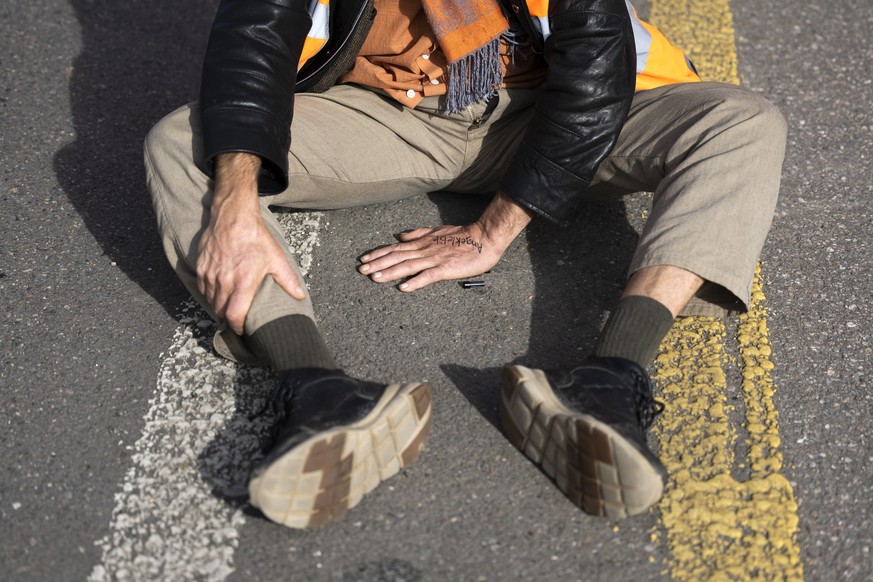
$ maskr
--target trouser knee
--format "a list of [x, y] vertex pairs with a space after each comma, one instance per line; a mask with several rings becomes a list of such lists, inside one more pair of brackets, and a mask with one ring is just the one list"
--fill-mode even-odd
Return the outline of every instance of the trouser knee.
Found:
[[191, 191], [197, 192], [201, 189], [197, 187], [191, 188], [187, 183], [200, 181], [200, 149], [196, 120], [196, 108], [189, 106], [185, 106], [171, 113], [156, 123], [148, 133], [144, 141], [144, 159], [149, 190], [154, 204], [158, 204], [158, 196], [176, 196]]
[[759, 95], [737, 87], [723, 86], [705, 91], [701, 112], [694, 123], [688, 127], [672, 153], [668, 166], [686, 171], [707, 181], [714, 180], [734, 191], [755, 190], [754, 199], [760, 196], [776, 198], [787, 136], [787, 123], [781, 112], [771, 103]]
[[175, 111], [162, 119], [149, 131], [144, 143], [144, 153], [147, 185], [153, 206], [158, 229], [169, 262], [191, 290], [193, 283], [186, 278], [196, 262], [196, 240], [207, 216], [204, 205], [211, 182], [201, 169], [198, 156], [201, 149], [197, 126], [197, 119], [192, 107], [186, 106]]
[[749, 122], [755, 125], [754, 134], [763, 139], [770, 145], [780, 145], [782, 151], [787, 138], [787, 121], [779, 109], [769, 101], [762, 97], [754, 94], [748, 94], [743, 101], [742, 106], [749, 116]]
[[[736, 88], [725, 88], [714, 108], [715, 117], [727, 120], [720, 122], [716, 121], [714, 126], [722, 130], [726, 127], [732, 127], [739, 130], [743, 138], [742, 142], [751, 146], [765, 148], [772, 153], [782, 156], [787, 135], [787, 122], [779, 109], [766, 99], [749, 91]], [[732, 133], [733, 138], [738, 137]]]
[[740, 170], [748, 173], [747, 178], [753, 182], [758, 200], [758, 207], [762, 209], [774, 206], [778, 194], [787, 138], [787, 121], [779, 109], [763, 97], [750, 93], [744, 93], [745, 97], [741, 101], [737, 115], [742, 120], [744, 145], [749, 151], [738, 159], [745, 159]]

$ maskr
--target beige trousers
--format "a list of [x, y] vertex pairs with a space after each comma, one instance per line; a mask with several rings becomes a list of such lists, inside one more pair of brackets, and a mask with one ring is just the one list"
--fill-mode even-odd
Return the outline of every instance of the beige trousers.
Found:
[[[581, 195], [592, 200], [615, 198], [638, 191], [654, 192], [653, 204], [628, 273], [647, 266], [672, 264], [698, 274], [707, 282], [685, 310], [689, 314], [720, 315], [747, 309], [757, 259], [771, 222], [778, 192], [786, 134], [785, 118], [764, 99], [742, 88], [716, 83], [697, 83], [669, 86], [637, 93], [616, 147], [600, 167], [592, 185]], [[451, 116], [439, 111], [439, 97], [426, 98], [416, 109], [405, 108], [380, 93], [349, 85], [339, 85], [322, 94], [296, 95], [289, 160], [290, 187], [281, 194], [261, 197], [263, 217], [296, 269], [296, 263], [268, 206], [304, 209], [333, 209], [390, 201], [435, 191], [494, 193], [533, 113], [536, 90], [500, 90], [496, 106], [479, 103]], [[165, 251], [178, 276], [199, 303], [212, 313], [197, 287], [195, 269], [199, 237], [207, 223], [213, 184], [204, 172], [199, 106], [195, 103], [173, 112], [153, 127], [145, 142], [146, 174]], [[293, 300], [270, 278], [259, 289], [245, 324], [247, 335], [276, 318], [297, 313], [313, 317], [311, 302]], [[247, 360], [238, 342], [225, 332], [216, 344], [221, 353]]]

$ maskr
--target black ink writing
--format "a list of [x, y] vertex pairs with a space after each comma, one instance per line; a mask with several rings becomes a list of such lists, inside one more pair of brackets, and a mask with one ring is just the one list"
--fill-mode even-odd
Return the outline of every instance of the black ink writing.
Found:
[[458, 247], [466, 245], [474, 247], [481, 255], [483, 245], [476, 241], [469, 236], [465, 237], [449, 236], [443, 235], [441, 236], [436, 236], [432, 237], [433, 242], [437, 244]]

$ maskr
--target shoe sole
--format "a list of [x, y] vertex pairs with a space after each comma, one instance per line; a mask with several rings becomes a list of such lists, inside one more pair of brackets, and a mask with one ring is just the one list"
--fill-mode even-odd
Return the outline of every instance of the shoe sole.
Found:
[[503, 371], [500, 405], [501, 418], [509, 440], [552, 479], [566, 496], [586, 513], [613, 518], [623, 518], [643, 512], [656, 503], [663, 493], [664, 481], [658, 469], [636, 446], [607, 424], [589, 415], [573, 411], [558, 400], [542, 371], [518, 366], [506, 366]]
[[375, 409], [359, 422], [319, 433], [295, 447], [277, 459], [249, 482], [249, 501], [273, 521], [294, 528], [306, 528], [325, 524], [341, 516], [381, 482], [416, 461], [428, 436], [432, 416], [431, 387], [425, 383], [389, 385]]

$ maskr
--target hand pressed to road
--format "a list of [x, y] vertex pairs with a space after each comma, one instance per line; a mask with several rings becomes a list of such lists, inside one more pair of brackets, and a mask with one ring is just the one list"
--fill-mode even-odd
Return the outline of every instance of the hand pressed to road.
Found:
[[487, 271], [496, 265], [505, 250], [485, 240], [480, 226], [475, 223], [467, 226], [444, 226], [433, 228], [422, 228], [400, 234], [401, 242], [375, 250], [362, 258], [363, 264], [358, 268], [361, 273], [370, 276], [374, 282], [388, 282], [407, 277], [412, 277], [398, 287], [403, 291], [413, 291], [438, 281], [455, 279], [478, 275]]
[[215, 193], [211, 209], [210, 222], [200, 238], [198, 260], [196, 265], [198, 288], [212, 307], [217, 317], [225, 320], [235, 333], [242, 335], [246, 318], [256, 293], [265, 277], [270, 276], [293, 298], [304, 301], [306, 295], [295, 272], [289, 263], [283, 251], [266, 226], [260, 213], [256, 182], [259, 159], [248, 154], [226, 154], [218, 158]]
[[530, 221], [532, 214], [501, 193], [496, 196], [477, 222], [466, 226], [445, 226], [430, 228], [421, 228], [399, 235], [402, 242], [377, 249], [362, 257], [363, 264], [357, 269], [377, 283], [389, 282], [407, 277], [411, 277], [399, 286], [400, 291], [411, 292], [439, 281], [459, 279], [479, 275], [489, 270], [497, 264], [508, 246]]

